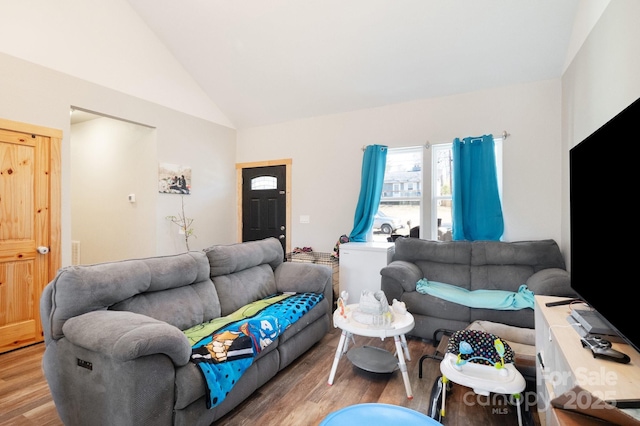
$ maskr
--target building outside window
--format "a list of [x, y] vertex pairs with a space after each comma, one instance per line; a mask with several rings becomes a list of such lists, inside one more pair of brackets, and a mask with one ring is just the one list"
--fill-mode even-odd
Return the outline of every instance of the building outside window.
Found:
[[410, 229], [420, 225], [422, 197], [423, 193], [422, 188], [423, 146], [403, 148], [388, 148], [384, 184], [378, 213], [374, 219], [374, 241], [386, 241], [393, 235], [409, 235]]

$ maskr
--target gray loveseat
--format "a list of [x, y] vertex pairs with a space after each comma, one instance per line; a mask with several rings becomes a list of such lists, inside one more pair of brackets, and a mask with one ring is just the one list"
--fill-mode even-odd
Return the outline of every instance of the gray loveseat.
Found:
[[508, 311], [469, 307], [417, 292], [416, 283], [424, 277], [428, 280], [460, 286], [468, 290], [493, 289], [516, 292], [523, 283], [535, 294], [576, 297], [570, 286], [570, 275], [565, 269], [565, 262], [555, 241], [547, 240], [508, 242], [482, 241], [455, 241], [443, 242], [410, 238], [398, 238], [395, 242], [395, 253], [391, 263], [381, 270], [381, 288], [390, 302], [394, 299], [404, 302], [415, 319], [415, 327], [409, 334], [426, 339], [438, 339], [438, 330], [462, 330], [475, 321], [481, 320], [530, 329], [534, 329], [534, 311], [528, 308]]
[[[332, 297], [332, 276], [329, 267], [314, 264], [283, 262], [283, 251], [279, 240], [272, 239], [224, 246], [213, 246], [201, 252], [62, 268], [44, 290], [41, 300], [41, 316], [44, 328], [46, 349], [43, 359], [43, 368], [58, 412], [65, 425], [209, 425], [235, 407], [322, 338], [330, 328]], [[190, 361], [191, 347], [182, 330], [218, 317], [227, 315], [247, 304], [278, 292], [322, 292], [324, 298], [261, 352], [220, 404], [210, 409], [206, 407], [203, 373]]]

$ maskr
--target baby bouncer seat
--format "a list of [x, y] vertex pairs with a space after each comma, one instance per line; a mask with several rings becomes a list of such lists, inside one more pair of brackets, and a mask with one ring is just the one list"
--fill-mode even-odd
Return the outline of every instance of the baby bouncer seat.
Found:
[[436, 413], [438, 401], [440, 406], [440, 410], [436, 419], [440, 421], [445, 417], [445, 402], [447, 389], [450, 382], [469, 387], [477, 394], [487, 396], [492, 393], [512, 395], [515, 400], [518, 417], [518, 424], [522, 426], [521, 401], [521, 393], [526, 387], [525, 379], [515, 367], [514, 362], [515, 355], [510, 346], [496, 335], [484, 331], [469, 329], [455, 331], [450, 337], [446, 352], [440, 363], [441, 376], [434, 385], [431, 404], [432, 408], [432, 416]]

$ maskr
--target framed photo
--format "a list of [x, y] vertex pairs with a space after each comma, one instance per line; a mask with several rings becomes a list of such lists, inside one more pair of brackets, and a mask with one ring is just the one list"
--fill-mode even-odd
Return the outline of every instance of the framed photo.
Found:
[[158, 172], [159, 182], [159, 193], [187, 195], [191, 193], [191, 167], [165, 163], [160, 163]]

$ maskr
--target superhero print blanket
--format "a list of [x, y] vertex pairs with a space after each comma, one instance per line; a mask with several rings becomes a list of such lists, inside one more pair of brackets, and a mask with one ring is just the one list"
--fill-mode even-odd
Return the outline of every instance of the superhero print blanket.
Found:
[[323, 299], [323, 294], [313, 293], [284, 293], [270, 296], [264, 299], [248, 304], [228, 316], [217, 318], [184, 331], [192, 346], [191, 361], [197, 365], [203, 373], [207, 389], [207, 408], [212, 408], [220, 404], [231, 389], [253, 362], [256, 356], [290, 326]]

